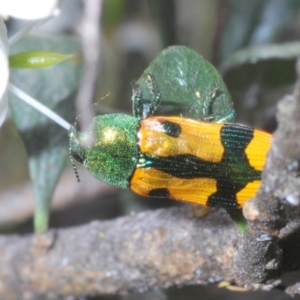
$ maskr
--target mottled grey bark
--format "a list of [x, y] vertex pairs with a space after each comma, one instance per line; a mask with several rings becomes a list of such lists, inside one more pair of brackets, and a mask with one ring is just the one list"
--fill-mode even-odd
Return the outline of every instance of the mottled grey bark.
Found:
[[[289, 254], [282, 251], [289, 250], [291, 256], [295, 249], [286, 249], [282, 239], [284, 234], [292, 224], [298, 224], [300, 216], [299, 208], [300, 188], [299, 166], [300, 160], [300, 62], [299, 60], [296, 68], [298, 77], [293, 95], [287, 96], [279, 103], [277, 116], [278, 122], [278, 128], [273, 136], [272, 147], [268, 155], [262, 178], [262, 184], [255, 200], [247, 202], [244, 208], [244, 215], [248, 221], [247, 232], [242, 244], [235, 258], [235, 265], [242, 279], [241, 283], [254, 283], [271, 282], [278, 278], [283, 271], [284, 258], [288, 258]], [[295, 240], [295, 247], [297, 244], [297, 240]]]
[[[46, 299], [70, 295], [78, 296], [101, 294], [124, 294], [132, 292], [138, 292], [159, 287], [163, 288], [175, 285], [196, 284], [202, 284], [224, 280], [231, 281], [235, 278], [234, 270], [232, 266], [232, 257], [237, 243], [241, 237], [237, 232], [233, 223], [225, 211], [221, 210], [215, 211], [202, 218], [195, 217], [188, 206], [178, 208], [150, 211], [105, 222], [95, 222], [75, 228], [50, 231], [41, 242], [41, 237], [35, 240], [32, 235], [24, 236], [1, 236], [0, 241], [0, 297], [8, 300], [19, 299], [25, 295], [32, 299], [42, 296]], [[41, 244], [48, 245], [43, 249]]]

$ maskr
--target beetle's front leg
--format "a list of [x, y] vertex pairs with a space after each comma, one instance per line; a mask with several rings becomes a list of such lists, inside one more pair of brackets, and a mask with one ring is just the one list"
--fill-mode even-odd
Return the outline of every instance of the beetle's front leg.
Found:
[[150, 116], [154, 114], [158, 107], [161, 101], [162, 97], [160, 91], [157, 86], [155, 81], [152, 75], [149, 74], [148, 73], [146, 82], [149, 89], [153, 97], [151, 101], [148, 113], [147, 117], [148, 116]]
[[213, 122], [216, 123], [220, 123], [229, 122], [234, 117], [235, 113], [234, 109], [232, 109], [221, 114], [217, 114], [217, 115], [212, 113], [212, 107], [213, 103], [218, 96], [219, 90], [218, 88], [213, 88], [209, 93], [205, 100], [203, 104], [203, 117], [205, 121]]

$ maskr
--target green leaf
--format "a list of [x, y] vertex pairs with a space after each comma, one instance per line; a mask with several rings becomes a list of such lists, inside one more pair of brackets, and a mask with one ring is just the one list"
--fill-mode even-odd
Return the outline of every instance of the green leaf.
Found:
[[[11, 93], [9, 95], [9, 101], [12, 117], [23, 139], [29, 155], [29, 169], [33, 184], [35, 200], [35, 213], [34, 222], [36, 233], [43, 233], [48, 229], [49, 211], [52, 195], [68, 156], [68, 139], [67, 132], [45, 116], [21, 100]], [[68, 60], [50, 68], [44, 69], [15, 69], [11, 71], [11, 82], [18, 87], [63, 117], [71, 123], [74, 119], [74, 105], [73, 101], [76, 94], [80, 76], [81, 66], [77, 61]], [[12, 52], [30, 51], [36, 49], [43, 49], [49, 51], [58, 51], [62, 53], [70, 53], [79, 52], [81, 48], [77, 39], [69, 37], [63, 37], [48, 39], [31, 37], [22, 40], [13, 47]]]
[[162, 102], [159, 107], [156, 115], [162, 114], [167, 115], [178, 115], [199, 120], [203, 119], [203, 114], [204, 106], [207, 100], [211, 99], [212, 93], [216, 92], [216, 97], [212, 104], [211, 115], [221, 115], [233, 109], [232, 106], [231, 98], [223, 81], [218, 71], [207, 61], [194, 51], [184, 46], [173, 46], [164, 50], [159, 54], [145, 71], [138, 81], [141, 86], [143, 93], [143, 97], [149, 100], [145, 102], [150, 103], [152, 96], [146, 84], [146, 77], [148, 73], [152, 75], [162, 95]]
[[65, 60], [68, 59], [72, 58], [74, 56], [71, 54], [63, 54], [54, 52], [42, 51], [29, 51], [27, 52], [22, 52], [14, 55], [10, 55], [9, 58], [9, 64], [10, 68], [42, 68], [52, 66]]

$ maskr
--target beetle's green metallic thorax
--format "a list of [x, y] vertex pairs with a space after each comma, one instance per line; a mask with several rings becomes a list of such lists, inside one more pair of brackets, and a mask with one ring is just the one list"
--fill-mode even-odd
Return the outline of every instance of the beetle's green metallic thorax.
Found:
[[98, 179], [109, 184], [123, 188], [128, 188], [128, 181], [136, 166], [139, 152], [137, 138], [137, 132], [139, 125], [139, 118], [130, 116], [123, 114], [110, 114], [97, 116], [93, 119], [91, 131], [88, 133], [80, 133], [73, 126], [70, 131], [70, 151], [73, 157], [84, 165], [93, 176]]

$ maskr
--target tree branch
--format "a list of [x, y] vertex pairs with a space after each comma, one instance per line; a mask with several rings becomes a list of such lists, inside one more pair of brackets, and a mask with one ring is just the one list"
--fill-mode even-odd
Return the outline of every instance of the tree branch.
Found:
[[[50, 231], [45, 238], [52, 242], [48, 249], [36, 249], [35, 242], [36, 238], [32, 235], [24, 236], [0, 236], [0, 298], [9, 300], [22, 299], [25, 294], [28, 299], [34, 299], [38, 296], [44, 299], [50, 299], [68, 296], [82, 297], [88, 295], [112, 295], [143, 291], [159, 287], [164, 288], [176, 285], [203, 284], [215, 282], [240, 280], [241, 271], [233, 266], [233, 259], [238, 245], [242, 243], [242, 235], [238, 233], [232, 221], [224, 210], [215, 210], [205, 217], [199, 218], [195, 217], [188, 205], [184, 207], [149, 211], [132, 216], [123, 217], [112, 221], [95, 222], [75, 228], [54, 230]], [[282, 235], [282, 246], [287, 252], [287, 256], [282, 265], [283, 269], [290, 268], [292, 263], [293, 269], [300, 268], [300, 259], [298, 253], [300, 242], [300, 224], [293, 220]], [[272, 284], [261, 288], [271, 288]], [[248, 254], [252, 256], [253, 249]]]
[[[244, 215], [248, 221], [247, 229], [247, 233], [236, 258], [236, 268], [241, 271], [242, 284], [256, 282], [260, 283], [265, 282], [271, 282], [278, 278], [282, 269], [283, 260], [285, 256], [283, 252], [283, 246], [279, 243], [283, 233], [286, 231], [287, 222], [291, 219], [295, 222], [299, 223], [299, 209], [300, 183], [299, 173], [300, 153], [300, 63], [298, 60], [297, 69], [297, 81], [293, 96], [287, 96], [278, 104], [278, 128], [273, 136], [272, 147], [269, 152], [265, 168], [262, 177], [262, 184], [256, 198], [252, 201], [247, 202], [244, 208]], [[293, 253], [292, 249], [287, 249]]]
[[33, 247], [34, 236], [0, 236], [0, 297], [8, 300], [21, 299], [25, 294], [31, 297], [41, 295], [46, 299], [52, 296], [59, 297], [71, 295], [80, 296], [99, 294], [123, 294], [135, 291], [143, 291], [151, 288], [178, 285], [214, 282], [222, 280], [232, 280], [234, 276], [231, 260], [234, 250], [234, 244], [238, 241], [236, 229], [229, 217], [223, 210], [215, 211], [203, 218], [194, 217], [189, 207], [185, 206], [180, 208], [150, 211], [132, 216], [123, 217], [113, 221], [95, 222], [80, 227], [54, 231], [50, 231], [48, 235], [55, 237], [52, 247], [48, 250], [37, 253]]

